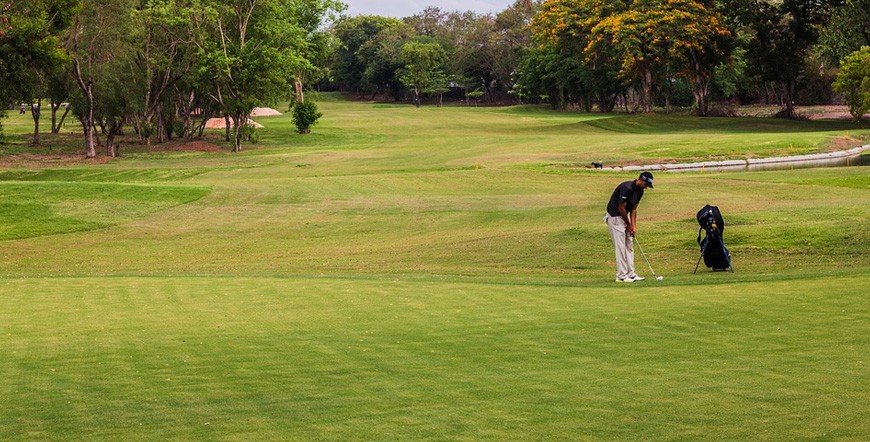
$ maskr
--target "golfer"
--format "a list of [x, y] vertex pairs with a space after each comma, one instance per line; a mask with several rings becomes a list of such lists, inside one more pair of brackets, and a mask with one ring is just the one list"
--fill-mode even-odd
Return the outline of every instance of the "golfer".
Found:
[[616, 275], [616, 282], [630, 282], [641, 281], [646, 278], [637, 275], [635, 271], [633, 245], [633, 238], [637, 230], [637, 208], [646, 188], [653, 188], [653, 175], [646, 171], [641, 173], [639, 177], [633, 180], [621, 183], [614, 191], [607, 206], [607, 213], [604, 219], [607, 224], [614, 244], [617, 270]]

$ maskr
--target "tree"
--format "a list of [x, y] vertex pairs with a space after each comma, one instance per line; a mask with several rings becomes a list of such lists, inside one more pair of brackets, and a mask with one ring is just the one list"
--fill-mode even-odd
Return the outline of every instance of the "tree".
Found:
[[295, 76], [294, 67], [303, 63], [306, 31], [299, 23], [299, 17], [295, 16], [294, 0], [205, 0], [211, 33], [206, 34], [208, 38], [199, 41], [202, 52], [208, 61], [204, 68], [209, 69], [213, 76], [214, 88], [213, 97], [233, 122], [233, 152], [241, 152], [244, 127], [254, 107], [288, 96], [293, 87], [289, 81]]
[[841, 64], [840, 71], [833, 86], [839, 92], [843, 94], [855, 122], [860, 121], [864, 114], [870, 110], [870, 46], [864, 46], [859, 50], [845, 57]]
[[402, 26], [402, 22], [396, 19], [376, 16], [359, 16], [339, 20], [332, 29], [341, 44], [336, 54], [333, 69], [336, 81], [342, 90], [356, 93], [371, 92], [371, 84], [367, 84], [363, 77], [368, 67], [368, 61], [371, 60], [370, 50], [360, 51], [365, 46], [372, 47], [366, 44], [375, 39], [380, 32], [388, 28]]
[[529, 25], [537, 9], [529, 0], [518, 0], [511, 6], [497, 14], [488, 37], [488, 59], [491, 64], [491, 74], [493, 81], [502, 86], [508, 92], [514, 88], [517, 80], [516, 75], [522, 51], [532, 44], [532, 34]]
[[864, 46], [870, 45], [870, 0], [846, 0], [844, 4], [835, 8], [832, 13], [830, 20], [823, 26], [819, 40], [819, 52], [829, 66], [835, 67], [848, 55]]
[[293, 82], [296, 102], [304, 102], [304, 96], [303, 91], [305, 83], [309, 77], [315, 81], [323, 75], [322, 69], [312, 61], [317, 60], [324, 60], [333, 47], [330, 40], [334, 35], [323, 30], [324, 22], [328, 19], [334, 19], [335, 15], [343, 11], [347, 7], [338, 0], [297, 0], [289, 3], [289, 16], [296, 18], [298, 24], [304, 32], [304, 42], [301, 48], [302, 56], [296, 59], [297, 65], [293, 66], [294, 76]]
[[157, 133], [158, 142], [162, 142], [167, 132], [164, 120], [160, 118], [174, 85], [188, 74], [194, 65], [196, 53], [192, 50], [193, 30], [191, 18], [195, 15], [196, 7], [183, 5], [179, 0], [148, 0], [131, 11], [132, 24], [131, 29], [131, 39], [137, 43], [130, 49], [135, 56], [130, 59], [130, 71], [135, 72], [135, 85], [130, 86], [138, 97], [130, 102], [133, 122], [146, 145], [151, 145], [151, 133]]
[[619, 77], [620, 64], [610, 43], [603, 39], [591, 47], [592, 29], [608, 15], [614, 13], [619, 4], [596, 0], [554, 0], [545, 3], [530, 24], [534, 40], [533, 46], [525, 51], [518, 72], [518, 88], [534, 95], [547, 95], [553, 108], [565, 108], [569, 102], [582, 102], [585, 109], [590, 110], [592, 101], [597, 102], [600, 111], [608, 112], [613, 109], [617, 95], [625, 89]]
[[84, 0], [83, 6], [75, 18], [75, 24], [72, 29], [68, 49], [72, 57], [74, 77], [79, 88], [81, 99], [76, 101], [81, 104], [73, 107], [82, 124], [87, 158], [94, 158], [96, 154], [96, 131], [98, 98], [96, 85], [111, 75], [120, 72], [116, 65], [129, 62], [124, 57], [132, 54], [128, 38], [131, 34], [129, 27], [131, 22], [132, 0], [118, 0], [111, 2], [102, 2], [98, 0]]
[[58, 134], [71, 108], [68, 103], [59, 121], [57, 118], [57, 112], [69, 99], [71, 90], [76, 87], [71, 76], [71, 64], [68, 60], [64, 65], [60, 66], [49, 73], [47, 90], [51, 109], [51, 133]]
[[722, 19], [711, 9], [694, 0], [636, 0], [628, 4], [626, 8], [605, 16], [590, 31], [590, 40], [587, 51], [602, 47], [610, 48], [621, 61], [623, 75], [640, 81], [642, 89], [642, 106], [644, 112], [651, 112], [653, 79], [658, 74], [669, 74], [670, 67], [685, 66], [681, 71], [692, 84], [700, 116], [706, 114], [707, 100], [714, 68], [724, 56], [724, 39], [730, 36], [730, 32], [722, 23]]
[[398, 78], [398, 72], [403, 66], [401, 55], [401, 49], [404, 44], [416, 37], [416, 31], [410, 26], [400, 22], [400, 24], [382, 29], [370, 40], [362, 45], [357, 52], [357, 57], [365, 68], [362, 74], [360, 85], [362, 90], [371, 92], [373, 100], [377, 94], [384, 92], [391, 94], [394, 99], [400, 99], [403, 91], [401, 83]]
[[415, 106], [420, 107], [420, 93], [428, 91], [432, 91], [447, 84], [446, 76], [443, 71], [443, 65], [446, 59], [445, 50], [437, 43], [408, 42], [401, 48], [401, 58], [405, 65], [400, 76], [400, 80], [413, 91]]
[[763, 81], [773, 84], [778, 88], [779, 99], [783, 108], [779, 115], [786, 118], [794, 117], [795, 84], [806, 67], [805, 61], [818, 40], [818, 31], [823, 23], [827, 21], [831, 11], [831, 3], [817, 0], [792, 0], [772, 1], [728, 0], [725, 5], [731, 12], [734, 21], [744, 26], [751, 36], [747, 54], [750, 69]]
[[8, 1], [0, 3], [0, 102], [21, 101], [36, 102], [36, 106], [31, 107], [34, 124], [33, 144], [39, 144], [39, 120], [41, 109], [41, 98], [46, 94], [47, 76], [65, 62], [66, 57], [59, 44], [59, 38], [70, 25], [79, 6], [79, 0], [31, 0], [27, 1]]

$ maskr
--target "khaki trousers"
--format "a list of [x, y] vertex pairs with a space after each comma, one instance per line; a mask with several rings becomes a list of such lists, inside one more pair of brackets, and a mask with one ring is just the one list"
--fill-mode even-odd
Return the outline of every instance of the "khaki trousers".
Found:
[[605, 220], [608, 226], [615, 249], [616, 267], [617, 267], [616, 278], [621, 279], [625, 279], [636, 275], [635, 270], [634, 261], [633, 240], [630, 234], [626, 230], [626, 222], [619, 216], [615, 217], [606, 215]]

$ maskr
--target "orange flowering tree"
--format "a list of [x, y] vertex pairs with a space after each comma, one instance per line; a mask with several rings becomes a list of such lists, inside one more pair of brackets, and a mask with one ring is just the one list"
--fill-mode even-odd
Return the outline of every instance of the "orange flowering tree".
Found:
[[622, 63], [622, 75], [640, 80], [643, 112], [651, 112], [653, 76], [655, 72], [666, 66], [682, 66], [680, 73], [685, 76], [692, 86], [699, 114], [706, 114], [707, 102], [713, 70], [725, 54], [728, 39], [731, 35], [722, 18], [714, 9], [694, 0], [636, 0], [626, 4], [627, 8], [605, 17], [592, 28], [587, 48], [587, 52], [608, 48], [618, 55]]
[[566, 94], [579, 95], [588, 109], [592, 100], [597, 102], [600, 110], [607, 112], [613, 108], [616, 96], [622, 89], [618, 76], [619, 66], [608, 51], [587, 52], [591, 30], [602, 18], [619, 9], [621, 3], [601, 0], [549, 0], [544, 3], [530, 25], [535, 44], [527, 53], [527, 83], [543, 79], [550, 82], [549, 89], [540, 84], [538, 89], [546, 90], [552, 101], [562, 102]]
[[692, 0], [548, 0], [544, 4], [530, 27], [541, 45], [552, 45], [583, 53], [585, 62], [593, 66], [613, 61], [619, 65], [619, 76], [625, 80], [634, 80], [640, 84], [641, 104], [644, 112], [651, 112], [653, 86], [656, 80], [676, 74], [683, 76], [692, 87], [699, 115], [706, 114], [708, 97], [715, 67], [728, 54], [731, 35], [720, 13], [715, 10], [711, 2]]

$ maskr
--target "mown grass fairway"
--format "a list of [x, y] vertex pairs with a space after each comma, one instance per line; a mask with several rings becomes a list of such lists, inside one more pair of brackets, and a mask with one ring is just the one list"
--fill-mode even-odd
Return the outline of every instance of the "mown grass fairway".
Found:
[[[441, 108], [355, 103], [324, 97], [319, 106], [326, 116], [309, 137], [294, 135], [289, 116], [262, 118], [261, 143], [240, 154], [122, 150], [123, 157], [108, 163], [0, 170], [0, 434], [0, 440], [674, 440], [865, 440], [868, 433], [870, 314], [867, 304], [870, 263], [870, 175], [865, 167], [756, 172], [656, 174], [656, 186], [642, 200], [638, 237], [661, 280], [620, 286], [613, 282], [613, 250], [601, 217], [611, 190], [632, 175], [583, 168], [590, 161], [641, 163], [819, 152], [835, 146], [868, 144], [869, 128], [834, 122], [552, 113], [534, 108]], [[691, 272], [698, 257], [695, 212], [708, 202], [722, 208], [736, 273]], [[14, 117], [4, 123], [14, 155], [26, 149], [17, 139], [28, 127]], [[638, 253], [637, 269], [650, 276]]]

